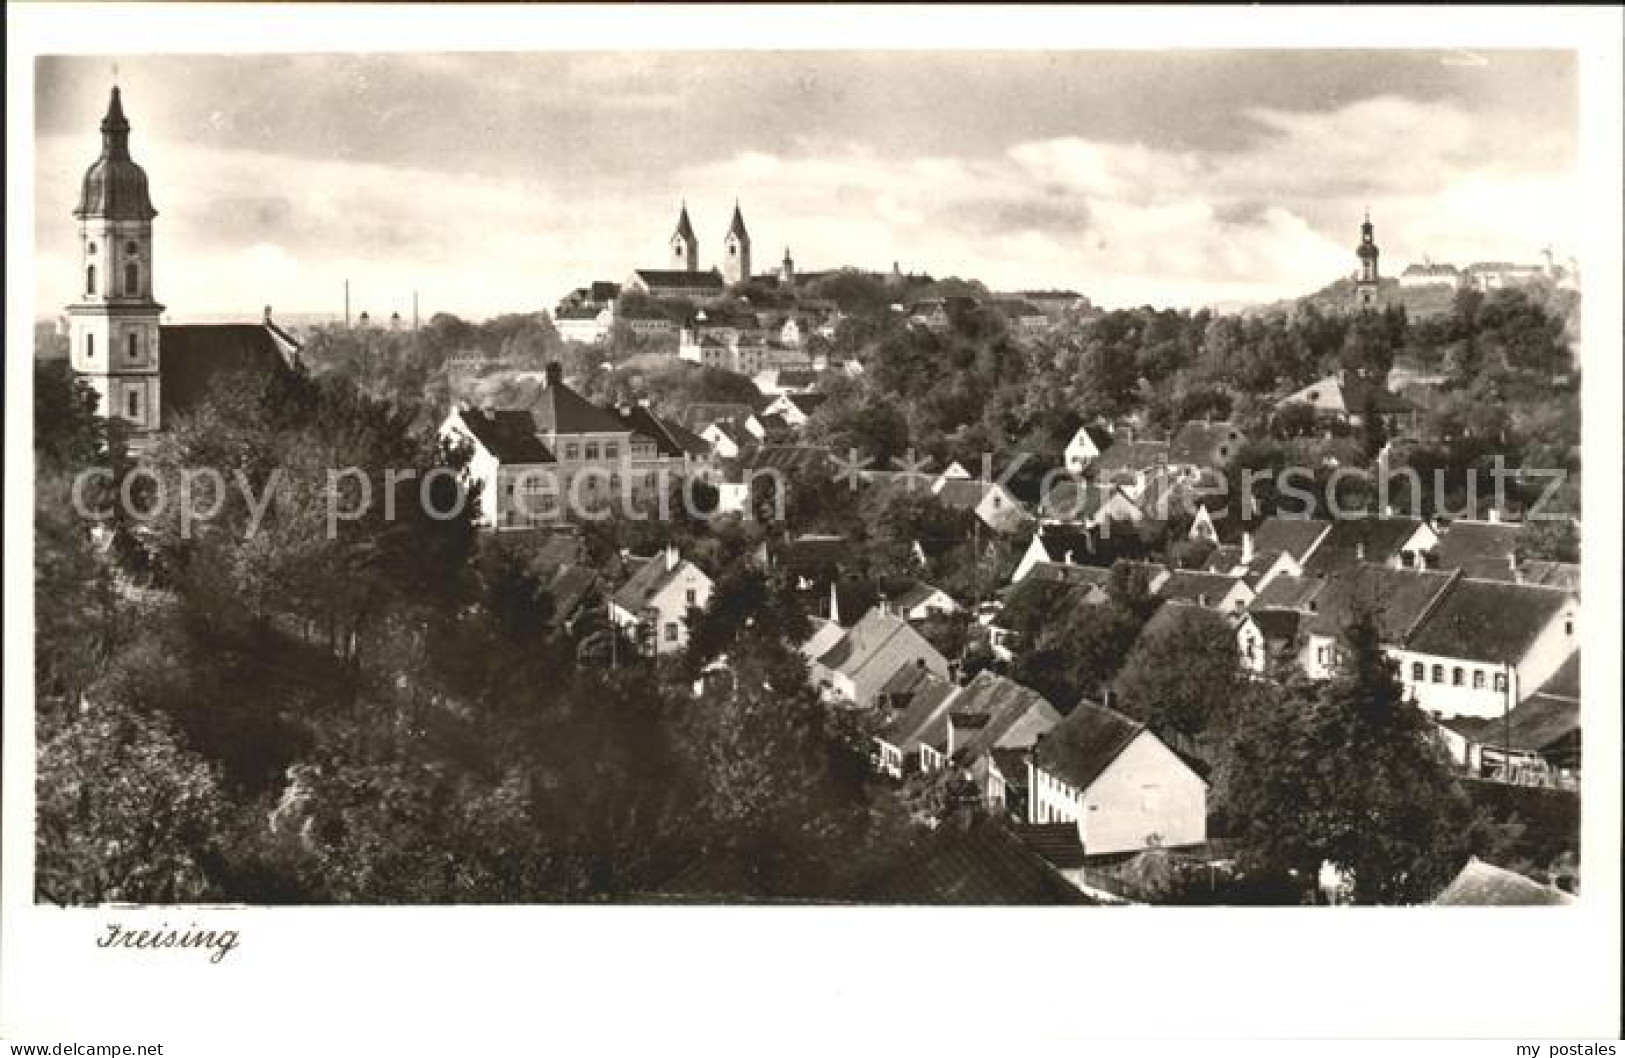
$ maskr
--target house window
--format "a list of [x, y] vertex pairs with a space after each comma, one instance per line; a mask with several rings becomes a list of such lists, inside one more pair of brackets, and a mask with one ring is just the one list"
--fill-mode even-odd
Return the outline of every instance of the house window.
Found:
[[1457, 666], [1452, 669], [1452, 685], [1459, 687], [1465, 685], [1465, 673], [1462, 667]]
[[1444, 682], [1444, 666], [1436, 664], [1432, 666], [1431, 678], [1433, 683], [1438, 684]]
[[1420, 662], [1414, 662], [1412, 665], [1411, 678], [1413, 682], [1423, 682], [1425, 679], [1425, 666]]
[[1478, 690], [1483, 690], [1486, 684], [1485, 673], [1483, 670], [1475, 670], [1473, 676], [1473, 689]]
[[687, 605], [692, 606], [697, 605], [697, 593], [695, 588], [688, 588], [685, 593], [686, 601]]
[[1498, 693], [1506, 693], [1508, 686], [1507, 681], [1507, 677], [1505, 673], [1497, 673], [1494, 678], [1494, 690]]
[[87, 266], [86, 277], [86, 294], [96, 294], [96, 270], [94, 264]]
[[124, 295], [128, 297], [138, 296], [139, 292], [139, 267], [134, 261], [126, 263], [124, 279]]
[[575, 443], [568, 443], [565, 447], [565, 458], [572, 460], [578, 459], [580, 455], [580, 446]]
[[611, 460], [618, 459], [618, 444], [614, 443], [606, 443], [604, 446], [604, 458]]
[[665, 625], [665, 640], [668, 642], [676, 642], [678, 638], [679, 628], [678, 624], [674, 622], [667, 622]]
[[139, 334], [136, 332], [130, 332], [127, 337], [127, 347], [129, 359], [134, 360], [139, 358]]
[[585, 459], [590, 460], [596, 460], [599, 455], [599, 444], [590, 442], [585, 445]]

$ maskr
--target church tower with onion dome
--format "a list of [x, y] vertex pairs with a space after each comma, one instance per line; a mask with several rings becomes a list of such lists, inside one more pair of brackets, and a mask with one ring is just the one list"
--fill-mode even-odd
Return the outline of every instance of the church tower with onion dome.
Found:
[[1361, 240], [1356, 252], [1359, 265], [1355, 280], [1356, 294], [1356, 307], [1363, 309], [1376, 307], [1378, 298], [1379, 278], [1378, 264], [1380, 251], [1374, 240], [1374, 230], [1368, 210], [1361, 231]]
[[99, 413], [128, 422], [135, 438], [158, 430], [161, 419], [160, 364], [160, 320], [164, 307], [154, 300], [152, 222], [156, 214], [150, 199], [146, 172], [130, 158], [129, 125], [123, 110], [119, 88], [115, 85], [101, 127], [102, 153], [85, 173], [76, 210], [80, 248], [79, 297], [68, 309], [72, 369], [99, 395]]

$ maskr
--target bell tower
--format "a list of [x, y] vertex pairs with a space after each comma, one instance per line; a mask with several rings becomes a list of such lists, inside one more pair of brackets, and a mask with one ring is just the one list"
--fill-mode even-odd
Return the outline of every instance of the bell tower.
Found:
[[1359, 267], [1356, 277], [1356, 305], [1361, 308], [1371, 308], [1376, 306], [1379, 283], [1378, 263], [1380, 251], [1374, 241], [1374, 230], [1368, 210], [1361, 228], [1361, 241], [1356, 251]]
[[136, 437], [156, 431], [161, 423], [160, 362], [160, 320], [163, 307], [154, 300], [152, 222], [156, 214], [150, 201], [146, 173], [131, 159], [128, 143], [130, 126], [123, 112], [119, 87], [114, 86], [101, 126], [102, 152], [85, 174], [77, 209], [80, 258], [77, 301], [69, 305], [71, 367], [99, 396], [99, 413], [127, 421]]
[[672, 271], [698, 272], [698, 242], [687, 211], [685, 202], [682, 206], [678, 223], [670, 241]]
[[723, 245], [723, 276], [728, 285], [736, 285], [750, 279], [752, 275], [750, 237], [746, 229], [737, 200], [733, 217]]

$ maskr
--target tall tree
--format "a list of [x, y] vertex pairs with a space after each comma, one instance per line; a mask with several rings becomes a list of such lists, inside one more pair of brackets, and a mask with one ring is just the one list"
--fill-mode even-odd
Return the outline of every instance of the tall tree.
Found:
[[1308, 886], [1326, 862], [1352, 875], [1354, 899], [1364, 903], [1406, 903], [1427, 900], [1454, 875], [1466, 857], [1472, 812], [1424, 713], [1406, 697], [1395, 663], [1384, 654], [1372, 616], [1360, 613], [1345, 630], [1337, 675], [1320, 687], [1262, 697], [1237, 720], [1229, 745], [1229, 809], [1237, 829], [1245, 865], [1267, 874], [1293, 873]]

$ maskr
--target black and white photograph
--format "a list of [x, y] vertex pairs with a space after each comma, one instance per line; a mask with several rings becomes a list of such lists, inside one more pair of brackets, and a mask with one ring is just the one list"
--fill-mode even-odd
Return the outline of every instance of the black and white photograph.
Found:
[[[947, 1015], [973, 980], [990, 1026], [1045, 998], [1162, 948], [1224, 977], [1206, 928], [1277, 937], [1273, 975], [1333, 962], [1369, 928], [1437, 973], [1583, 976], [1570, 1010], [1414, 1006], [1406, 1035], [1618, 1038], [1617, 964], [1561, 945], [1619, 938], [1619, 13], [1522, 13], [1493, 45], [1428, 8], [1415, 36], [1361, 44], [1357, 11], [1290, 11], [1311, 42], [1239, 39], [1214, 7], [1191, 12], [1211, 39], [1173, 38], [1166, 9], [1030, 9], [1007, 25], [992, 9], [893, 9], [864, 34], [861, 9], [484, 9], [199, 7], [199, 38], [164, 39], [188, 14], [108, 4], [99, 36], [37, 10], [30, 52], [12, 54], [8, 186], [6, 885], [8, 923], [94, 966], [98, 990], [149, 967], [222, 992], [322, 968], [347, 928], [464, 931], [547, 951], [559, 921], [682, 966], [665, 931], [722, 930], [718, 951], [790, 928], [846, 941], [824, 973], [912, 977], [897, 998]], [[139, 1036], [26, 1014], [66, 966], [7, 998], [8, 1040], [114, 1042], [148, 1055], [181, 1012]], [[1194, 1005], [1124, 1033], [1358, 1036], [1355, 1020], [1206, 1020]], [[366, 958], [453, 974], [433, 950], [393, 949], [372, 938]], [[912, 23], [964, 20], [954, 46], [908, 38]], [[280, 922], [322, 937], [266, 961]], [[723, 978], [776, 974], [792, 947]], [[838, 1020], [840, 990], [805, 997]], [[7, 976], [31, 974], [14, 933]]]

